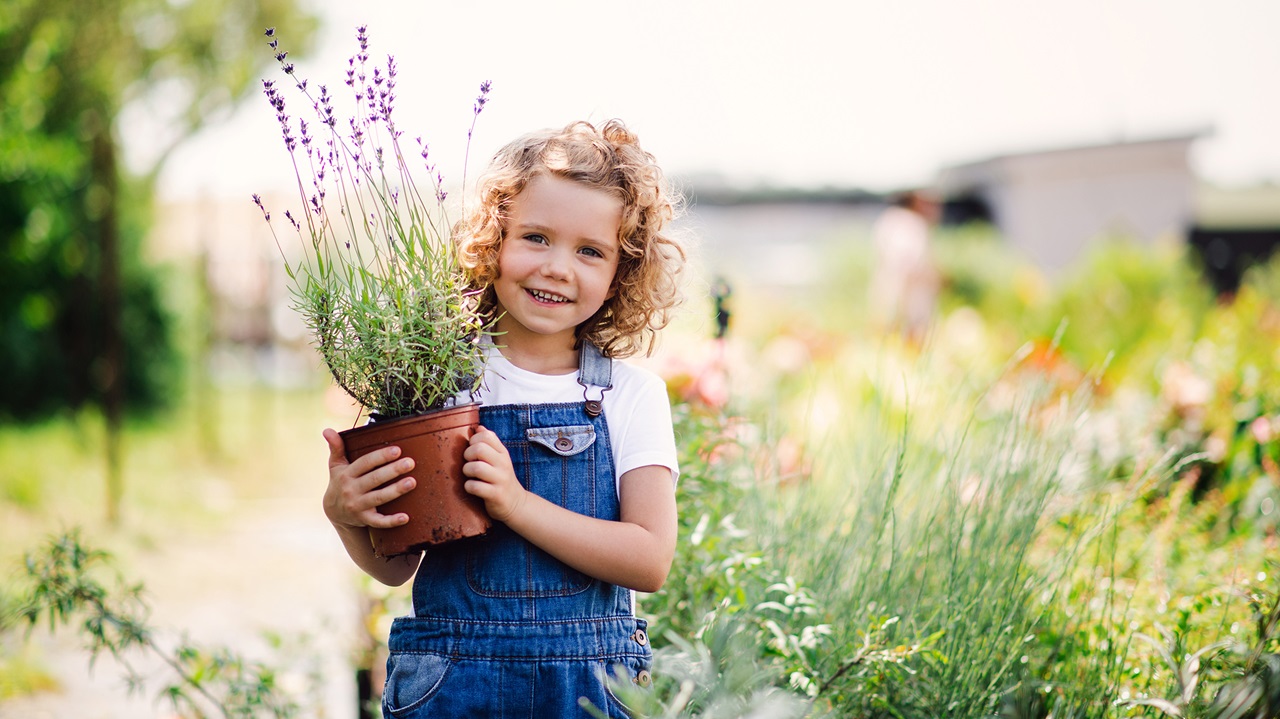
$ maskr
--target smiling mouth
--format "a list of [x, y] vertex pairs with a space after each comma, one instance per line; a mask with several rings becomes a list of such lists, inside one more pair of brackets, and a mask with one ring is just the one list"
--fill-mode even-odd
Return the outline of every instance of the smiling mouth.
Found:
[[571, 302], [568, 298], [558, 295], [538, 290], [530, 289], [525, 289], [534, 299], [544, 303], [561, 304]]

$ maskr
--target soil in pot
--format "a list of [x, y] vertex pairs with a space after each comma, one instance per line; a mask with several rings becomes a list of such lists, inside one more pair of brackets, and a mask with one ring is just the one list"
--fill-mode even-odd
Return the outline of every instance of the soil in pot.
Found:
[[402, 455], [413, 458], [416, 466], [409, 474], [416, 479], [416, 487], [406, 494], [377, 508], [384, 514], [406, 513], [410, 518], [408, 524], [388, 529], [370, 529], [376, 555], [388, 557], [420, 550], [424, 548], [486, 533], [492, 524], [481, 501], [464, 491], [463, 456], [474, 427], [479, 424], [479, 403], [472, 403], [394, 420], [377, 422], [342, 432], [348, 462], [387, 445], [401, 447]]

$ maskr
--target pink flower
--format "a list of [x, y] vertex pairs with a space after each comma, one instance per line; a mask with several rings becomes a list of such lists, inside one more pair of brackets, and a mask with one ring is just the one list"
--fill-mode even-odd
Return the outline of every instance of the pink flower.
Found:
[[1273, 439], [1274, 435], [1273, 427], [1269, 418], [1261, 415], [1250, 423], [1250, 429], [1256, 441], [1260, 444], [1265, 444], [1269, 442]]

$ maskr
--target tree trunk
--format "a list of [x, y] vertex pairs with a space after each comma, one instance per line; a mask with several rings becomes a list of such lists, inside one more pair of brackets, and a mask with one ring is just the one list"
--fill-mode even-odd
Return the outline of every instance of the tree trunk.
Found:
[[119, 189], [116, 146], [111, 133], [110, 118], [99, 116], [95, 123], [92, 151], [92, 183], [101, 189], [95, 202], [102, 203], [97, 210], [97, 235], [99, 243], [98, 290], [102, 323], [102, 346], [99, 371], [99, 386], [106, 427], [105, 445], [106, 475], [106, 518], [112, 526], [119, 526], [124, 486], [122, 436], [125, 398], [123, 357], [121, 279], [118, 205]]

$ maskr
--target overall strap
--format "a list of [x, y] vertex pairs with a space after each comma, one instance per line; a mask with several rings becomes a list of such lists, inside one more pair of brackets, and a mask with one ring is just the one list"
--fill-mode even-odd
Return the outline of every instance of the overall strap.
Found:
[[[598, 417], [603, 411], [603, 396], [605, 392], [612, 388], [612, 359], [605, 357], [597, 347], [589, 342], [583, 341], [580, 350], [578, 383], [584, 387], [585, 410], [590, 417]], [[590, 387], [600, 387], [600, 393], [598, 399], [591, 399], [590, 394]]]

